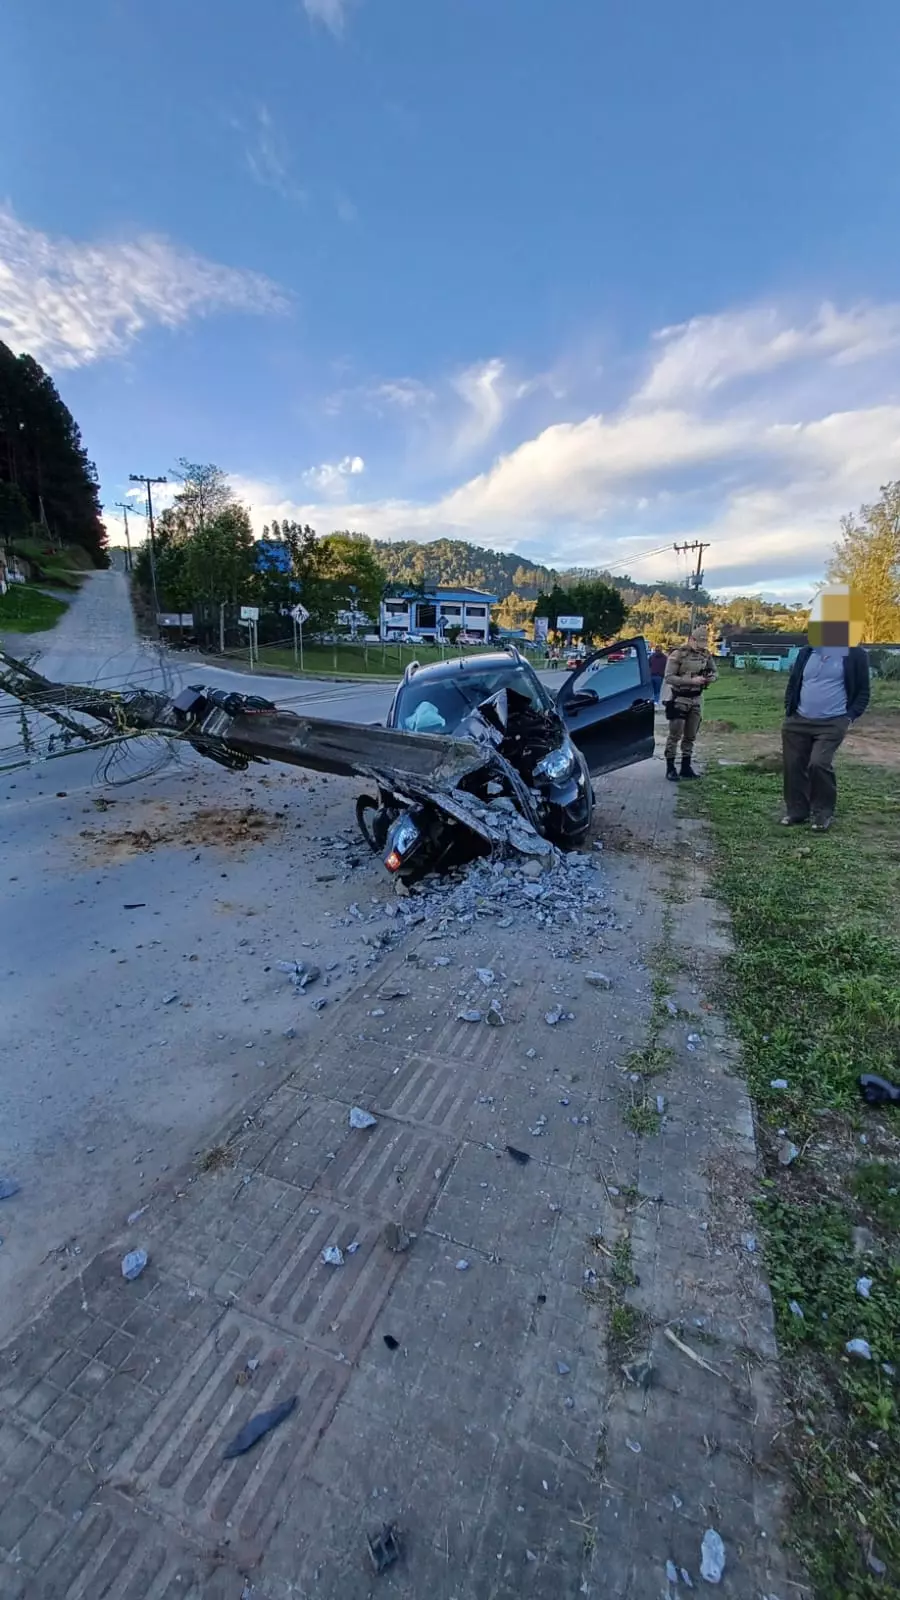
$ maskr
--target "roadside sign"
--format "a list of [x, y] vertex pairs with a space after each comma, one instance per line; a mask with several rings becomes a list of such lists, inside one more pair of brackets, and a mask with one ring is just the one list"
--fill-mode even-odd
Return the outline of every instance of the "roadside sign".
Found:
[[259, 617], [259, 607], [253, 606], [244, 606], [242, 605], [240, 609], [240, 620], [243, 622], [257, 622]]
[[310, 619], [310, 613], [302, 604], [298, 603], [291, 609], [291, 615], [294, 621], [301, 625]]
[[562, 615], [557, 618], [556, 625], [557, 631], [570, 632], [581, 632], [583, 629], [583, 616], [579, 615]]

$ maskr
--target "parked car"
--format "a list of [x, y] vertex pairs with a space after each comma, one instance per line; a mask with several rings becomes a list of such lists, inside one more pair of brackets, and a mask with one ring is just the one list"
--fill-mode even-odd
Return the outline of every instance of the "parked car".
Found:
[[[555, 696], [543, 685], [529, 662], [516, 650], [484, 653], [407, 670], [394, 696], [387, 718], [387, 727], [422, 734], [458, 734], [467, 718], [506, 691], [505, 724], [510, 736], [504, 743], [517, 751], [512, 761], [528, 785], [539, 793], [546, 833], [560, 842], [578, 842], [590, 828], [594, 798], [591, 778], [652, 756], [654, 744], [654, 705], [647, 647], [642, 637], [589, 655], [564, 682]], [[610, 664], [612, 650], [627, 650], [626, 658]]]

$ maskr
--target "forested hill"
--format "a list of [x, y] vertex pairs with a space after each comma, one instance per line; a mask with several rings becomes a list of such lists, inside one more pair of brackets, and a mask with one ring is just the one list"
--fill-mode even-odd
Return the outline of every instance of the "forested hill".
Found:
[[29, 538], [34, 527], [44, 520], [54, 541], [81, 545], [98, 564], [104, 564], [106, 536], [102, 521], [96, 472], [83, 446], [78, 426], [56, 390], [53, 380], [29, 354], [18, 355], [0, 341], [0, 539]]
[[621, 591], [629, 604], [634, 604], [639, 597], [660, 594], [670, 599], [683, 598], [685, 588], [674, 583], [636, 582], [629, 577], [611, 574], [607, 569], [581, 567], [557, 570], [532, 562], [518, 554], [498, 552], [463, 541], [443, 539], [426, 544], [413, 541], [374, 541], [378, 559], [391, 581], [413, 583], [425, 581], [445, 586], [475, 587], [496, 594], [501, 600], [514, 593], [525, 599], [535, 599], [540, 592], [549, 592], [555, 585], [596, 580], [608, 582]]

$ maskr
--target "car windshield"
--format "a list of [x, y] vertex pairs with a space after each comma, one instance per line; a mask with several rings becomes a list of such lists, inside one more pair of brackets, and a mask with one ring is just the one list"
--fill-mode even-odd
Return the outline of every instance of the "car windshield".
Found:
[[504, 688], [512, 690], [525, 697], [536, 711], [546, 712], [553, 707], [533, 672], [527, 667], [506, 665], [480, 671], [461, 670], [457, 673], [419, 679], [415, 675], [400, 691], [397, 710], [397, 726], [407, 731], [426, 733], [453, 733], [471, 711]]

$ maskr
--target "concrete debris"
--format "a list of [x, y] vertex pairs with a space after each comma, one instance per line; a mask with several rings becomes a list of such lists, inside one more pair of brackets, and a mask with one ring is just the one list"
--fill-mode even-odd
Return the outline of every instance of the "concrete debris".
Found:
[[468, 1270], [470, 1263], [465, 1259], [461, 1259], [456, 1262], [456, 1270], [461, 1272]]
[[338, 1247], [334, 1246], [324, 1248], [321, 1257], [323, 1263], [331, 1266], [340, 1267], [344, 1265], [344, 1255], [342, 1250]]
[[555, 1026], [565, 1019], [567, 1015], [559, 1004], [558, 1005], [545, 1013], [544, 1020], [548, 1026]]
[[802, 1320], [804, 1319], [804, 1313], [799, 1303], [795, 1300], [791, 1300], [789, 1303], [789, 1310], [794, 1316]]
[[495, 974], [491, 969], [485, 968], [476, 968], [475, 975], [485, 987], [489, 987], [493, 985], [495, 981]]
[[608, 990], [612, 988], [612, 981], [609, 977], [602, 973], [597, 971], [588, 971], [584, 973], [585, 982], [592, 987]]
[[671, 1584], [677, 1584], [679, 1580], [679, 1576], [678, 1569], [670, 1559], [666, 1561], [666, 1575], [667, 1581]]
[[148, 1210], [148, 1206], [145, 1205], [130, 1213], [127, 1217], [126, 1220], [127, 1225], [132, 1225]]
[[788, 1081], [782, 1078], [777, 1078], [770, 1081], [770, 1088], [778, 1090], [788, 1090]]
[[492, 1002], [485, 1019], [488, 1024], [495, 1027], [500, 1027], [505, 1026], [505, 1019], [500, 1008], [499, 1004], [496, 1000]]
[[665, 1113], [667, 1104], [665, 1096], [659, 1093], [656, 1097], [656, 1107], [658, 1115], [663, 1116]]
[[637, 1454], [642, 1453], [642, 1447], [640, 1443], [629, 1438], [626, 1438], [625, 1442], [628, 1449], [633, 1453]]
[[327, 998], [323, 996], [312, 1000], [311, 1007], [314, 1011], [321, 1011], [328, 1003]]
[[845, 1348], [847, 1353], [863, 1360], [872, 1361], [872, 1353], [870, 1345], [865, 1339], [859, 1338], [852, 1338], [846, 1343]]
[[725, 1548], [721, 1537], [715, 1529], [708, 1529], [704, 1535], [701, 1548], [701, 1575], [706, 1582], [716, 1584], [721, 1582], [726, 1563]]
[[873, 1281], [872, 1277], [858, 1277], [856, 1284], [856, 1292], [860, 1297], [869, 1300]]
[[320, 978], [321, 974], [320, 967], [312, 966], [303, 971], [299, 976], [297, 983], [297, 987], [303, 992]]
[[562, 1360], [558, 1360], [556, 1366], [558, 1375], [562, 1376], [569, 1375], [571, 1371], [570, 1366]]
[[457, 1019], [469, 1023], [480, 1023], [482, 1020], [482, 1012], [474, 1008], [471, 1008], [460, 1011], [457, 1015]]
[[143, 1249], [137, 1249], [127, 1253], [123, 1258], [121, 1264], [122, 1276], [129, 1281], [133, 1281], [138, 1278], [147, 1266], [149, 1258], [147, 1252]]
[[792, 1164], [798, 1157], [800, 1152], [797, 1146], [791, 1141], [785, 1138], [780, 1142], [777, 1153], [777, 1157], [779, 1164], [786, 1167]]
[[677, 1017], [679, 1013], [679, 1006], [670, 998], [666, 998], [665, 1005], [667, 1012], [673, 1017]]
[[178, 998], [178, 991], [167, 994], [162, 998], [162, 1003], [165, 1007], [175, 1002]]
[[349, 1124], [351, 1129], [360, 1130], [365, 1130], [376, 1126], [377, 1118], [359, 1107], [353, 1107], [349, 1114]]
[[755, 1253], [757, 1249], [757, 1241], [756, 1236], [748, 1233], [741, 1234], [741, 1243], [748, 1252]]
[[400, 986], [389, 986], [379, 990], [378, 999], [384, 1001], [396, 1000], [408, 997], [411, 992], [408, 987]]

